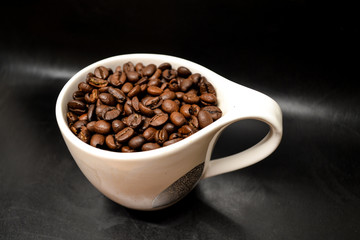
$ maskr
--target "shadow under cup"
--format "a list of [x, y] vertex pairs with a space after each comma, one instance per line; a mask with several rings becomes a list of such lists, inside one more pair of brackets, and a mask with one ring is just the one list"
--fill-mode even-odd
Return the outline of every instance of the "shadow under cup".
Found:
[[[99, 191], [112, 200], [126, 207], [141, 210], [156, 210], [172, 205], [188, 194], [201, 179], [236, 170], [253, 164], [263, 159], [274, 151], [280, 142], [282, 134], [282, 117], [280, 108], [275, 101], [265, 95], [232, 82], [201, 66], [186, 60], [170, 56], [154, 54], [130, 54], [113, 57], [94, 63], [80, 71], [66, 83], [59, 95], [56, 105], [56, 116], [59, 127], [65, 142], [72, 156], [83, 173], [87, 178]], [[67, 102], [72, 100], [72, 93], [77, 89], [77, 85], [86, 78], [87, 72], [93, 72], [96, 67], [103, 66], [113, 68], [130, 61], [134, 63], [141, 62], [145, 65], [152, 63], [158, 66], [162, 63], [169, 62], [173, 68], [184, 66], [194, 73], [199, 73], [207, 78], [212, 83], [216, 90], [218, 101], [218, 106], [223, 112], [223, 116], [216, 121], [192, 135], [174, 144], [154, 150], [144, 152], [128, 153], [113, 152], [92, 147], [78, 139], [69, 129], [66, 118]], [[262, 121], [270, 126], [270, 131], [258, 144], [242, 152], [210, 162], [212, 150], [221, 131], [230, 124], [243, 119], [254, 119]]]

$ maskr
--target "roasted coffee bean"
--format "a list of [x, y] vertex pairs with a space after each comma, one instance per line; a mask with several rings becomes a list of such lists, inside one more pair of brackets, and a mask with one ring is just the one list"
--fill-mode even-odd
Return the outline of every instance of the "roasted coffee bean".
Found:
[[205, 106], [205, 107], [201, 109], [208, 112], [209, 112], [213, 120], [215, 121], [221, 117], [222, 116], [222, 112], [221, 109], [216, 106]]
[[196, 95], [191, 93], [187, 93], [183, 96], [183, 100], [186, 104], [187, 103], [191, 104], [198, 103], [200, 99], [199, 96]]
[[182, 138], [178, 137], [180, 138], [175, 138], [167, 141], [163, 143], [163, 147], [168, 146], [175, 143], [180, 141], [184, 139]]
[[121, 144], [116, 141], [113, 135], [108, 135], [107, 137], [106, 135], [105, 142], [106, 144], [109, 149], [113, 150], [117, 150], [121, 148]]
[[172, 67], [170, 63], [166, 62], [161, 64], [157, 67], [161, 70], [164, 71], [166, 69], [171, 69]]
[[186, 119], [185, 119], [184, 115], [179, 112], [172, 112], [170, 116], [170, 120], [175, 126], [180, 127], [186, 123]]
[[86, 93], [90, 93], [93, 89], [93, 87], [88, 84], [84, 82], [80, 82], [78, 85], [78, 89], [83, 92]]
[[168, 113], [177, 112], [179, 111], [179, 107], [178, 104], [177, 104], [172, 100], [166, 99], [168, 100], [164, 100], [161, 106], [161, 108], [164, 112]]
[[191, 75], [191, 71], [187, 68], [182, 66], [180, 66], [177, 70], [178, 75], [182, 77], [189, 77], [187, 76]]
[[140, 76], [140, 74], [136, 71], [130, 71], [125, 74], [127, 74], [127, 78], [130, 82], [135, 83], [139, 80]]
[[135, 65], [131, 61], [120, 66], [116, 66], [115, 71], [105, 66], [96, 67], [93, 73], [88, 73], [84, 81], [79, 84], [73, 94], [73, 100], [68, 102], [67, 122], [71, 131], [83, 141], [93, 146], [114, 151], [128, 152], [152, 150], [163, 146], [167, 146], [179, 141], [195, 133], [218, 119], [222, 116], [222, 111], [217, 106], [217, 99], [214, 87], [206, 78], [198, 73], [193, 73], [187, 68], [183, 66], [173, 69], [170, 63], [164, 63], [157, 67], [153, 64], [144, 65], [140, 62]]
[[141, 92], [141, 89], [139, 85], [134, 86], [128, 93], [127, 95], [130, 99], [131, 98], [137, 95]]
[[205, 105], [206, 106], [216, 105], [217, 103], [217, 98], [214, 94], [210, 93], [203, 93], [200, 97], [201, 103]]
[[67, 120], [69, 124], [76, 123], [74, 122], [78, 121], [78, 116], [72, 112], [67, 112]]
[[150, 121], [150, 125], [155, 127], [163, 125], [167, 121], [169, 117], [168, 118], [168, 114], [158, 114], [160, 115], [156, 115], [152, 117]]
[[112, 106], [115, 106], [117, 102], [115, 98], [112, 94], [108, 93], [102, 93], [99, 95], [99, 99], [103, 102], [101, 103]]
[[135, 132], [133, 128], [129, 127], [127, 127], [123, 129], [117, 133], [116, 132], [115, 138], [117, 142], [121, 143], [126, 142], [133, 136]]
[[136, 136], [131, 138], [128, 143], [129, 147], [133, 149], [137, 149], [142, 147], [142, 146], [145, 142], [146, 141], [144, 137], [140, 135], [138, 135]]
[[152, 64], [148, 64], [150, 65], [147, 65], [145, 68], [144, 67], [142, 72], [144, 76], [148, 76], [149, 77], [153, 75], [155, 73], [156, 69], [156, 65]]
[[150, 141], [148, 142], [154, 141], [155, 134], [157, 131], [156, 129], [152, 127], [148, 127], [143, 133], [143, 137], [148, 141]]
[[86, 143], [88, 143], [90, 141], [91, 135], [89, 131], [85, 126], [81, 126], [81, 129], [77, 136], [79, 139]]
[[199, 110], [201, 111], [198, 114], [198, 119], [200, 128], [204, 128], [213, 122], [213, 119], [209, 112], [203, 110]]
[[163, 130], [164, 129], [169, 133], [167, 134], [171, 134], [176, 130], [176, 126], [173, 124], [169, 122], [167, 123], [163, 126]]
[[88, 121], [92, 121], [95, 116], [95, 104], [91, 104], [90, 106], [89, 104], [87, 115], [87, 119]]
[[147, 143], [143, 144], [141, 150], [143, 151], [147, 151], [157, 149], [161, 147], [158, 143], [154, 143], [150, 142], [151, 143]]
[[97, 134], [97, 133], [93, 135], [92, 136], [90, 141], [90, 145], [94, 147], [100, 147], [104, 145], [105, 140], [105, 136], [101, 134]]
[[160, 88], [156, 86], [150, 86], [147, 88], [147, 92], [152, 95], [154, 96], [158, 96], [162, 94], [163, 92], [164, 91]]
[[95, 87], [98, 87], [99, 88], [107, 86], [109, 82], [107, 80], [95, 77], [91, 77], [89, 80], [89, 84]]
[[142, 115], [140, 115], [136, 113], [132, 114], [127, 117], [127, 123], [126, 123], [129, 127], [133, 128], [137, 128], [138, 127], [142, 124], [142, 120], [143, 120], [141, 116]]
[[120, 110], [116, 109], [118, 108], [112, 107], [108, 107], [110, 108], [105, 108], [103, 111], [102, 115], [104, 120], [110, 121], [115, 119], [121, 114]]
[[110, 132], [111, 128], [111, 124], [108, 122], [104, 120], [100, 120], [96, 122], [94, 128], [95, 132], [101, 134], [108, 134]]
[[168, 140], [168, 132], [164, 129], [160, 129], [162, 130], [157, 130], [155, 134], [154, 139], [158, 144], [162, 144], [166, 141]]
[[91, 132], [95, 132], [95, 127], [96, 121], [92, 121], [86, 124], [87, 129]]
[[[124, 92], [121, 90], [117, 88], [110, 87], [109, 86], [108, 91], [112, 96], [116, 98], [117, 101], [121, 103], [125, 101], [126, 100], [126, 96]], [[110, 103], [109, 105], [111, 105]]]
[[133, 86], [133, 84], [129, 82], [128, 82], [124, 83], [124, 84], [121, 89], [122, 92], [123, 90], [123, 93], [127, 94], [132, 90]]
[[98, 67], [94, 70], [94, 75], [98, 78], [107, 79], [107, 78], [109, 75], [109, 71], [106, 67], [102, 66]]

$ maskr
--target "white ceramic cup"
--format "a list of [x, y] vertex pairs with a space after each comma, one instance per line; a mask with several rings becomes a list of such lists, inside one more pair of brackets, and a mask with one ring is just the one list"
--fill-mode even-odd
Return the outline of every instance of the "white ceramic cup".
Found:
[[[201, 179], [240, 169], [253, 164], [265, 158], [273, 152], [279, 144], [282, 136], [282, 116], [281, 109], [275, 101], [264, 94], [232, 82], [204, 67], [190, 61], [171, 56], [155, 54], [129, 54], [112, 57], [99, 61], [84, 68], [75, 75], [65, 84], [58, 97], [56, 105], [56, 117], [59, 128], [67, 146], [78, 166], [90, 182], [101, 192], [110, 199], [128, 208], [143, 210], [154, 210], [163, 208], [171, 205], [178, 201], [191, 191]], [[215, 87], [218, 99], [218, 106], [223, 112], [223, 116], [216, 121], [192, 135], [174, 144], [154, 150], [144, 152], [128, 153], [114, 152], [95, 148], [77, 138], [69, 129], [66, 118], [67, 104], [72, 98], [72, 93], [76, 90], [79, 83], [85, 80], [87, 73], [92, 72], [99, 66], [105, 66], [114, 69], [117, 65], [122, 65], [129, 61], [136, 63], [141, 62], [145, 65], [152, 63], [158, 65], [168, 61], [175, 69], [180, 66], [185, 66], [194, 73], [199, 73], [207, 78]], [[230, 124], [244, 119], [254, 119], [264, 122], [269, 125], [269, 132], [259, 143], [244, 151], [216, 160], [210, 160], [212, 151], [219, 134]]]

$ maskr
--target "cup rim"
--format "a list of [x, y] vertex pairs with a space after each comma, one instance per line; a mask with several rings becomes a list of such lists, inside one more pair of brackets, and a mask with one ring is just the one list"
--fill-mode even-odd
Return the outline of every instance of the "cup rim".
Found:
[[[89, 72], [96, 67], [102, 65], [106, 66], [107, 63], [113, 61], [122, 61], [126, 60], [131, 61], [135, 61], [135, 59], [154, 60], [159, 60], [173, 64], [184, 66], [194, 69], [213, 83], [214, 79], [220, 79], [221, 81], [230, 82], [230, 81], [210, 70], [194, 62], [181, 58], [163, 54], [141, 53], [134, 53], [130, 54], [125, 54], [109, 57], [95, 62], [83, 68], [68, 80], [62, 88], [57, 98], [55, 109], [55, 113], [58, 126], [63, 136], [77, 148], [101, 159], [104, 159], [118, 161], [139, 161], [166, 155], [169, 155], [179, 148], [184, 148], [188, 145], [198, 140], [208, 133], [213, 131], [224, 125], [224, 123], [228, 122], [227, 115], [222, 108], [223, 116], [211, 124], [188, 137], [171, 145], [148, 151], [132, 152], [130, 153], [118, 152], [96, 148], [87, 143], [85, 143], [73, 134], [67, 124], [66, 117], [66, 113], [63, 112], [63, 105], [66, 104], [65, 97], [69, 91], [74, 91], [74, 89], [70, 89], [71, 85], [82, 75]], [[218, 91], [217, 87], [214, 88]]]

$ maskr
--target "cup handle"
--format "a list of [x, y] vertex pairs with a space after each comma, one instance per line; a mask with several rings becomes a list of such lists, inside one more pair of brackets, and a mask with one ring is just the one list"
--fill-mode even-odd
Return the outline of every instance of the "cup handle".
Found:
[[221, 128], [212, 140], [213, 145], [222, 131], [232, 123], [242, 120], [249, 119], [253, 119], [261, 121], [265, 123], [269, 126], [269, 132], [262, 140], [255, 145], [241, 152], [225, 157], [209, 161], [202, 177], [203, 179], [243, 168], [256, 163], [262, 160], [271, 154], [278, 146], [281, 140], [283, 131], [282, 120], [282, 113], [278, 104], [271, 98], [259, 92], [231, 82], [229, 88], [227, 88], [232, 90], [225, 101], [230, 103], [229, 114], [222, 117], [226, 118]]

